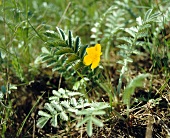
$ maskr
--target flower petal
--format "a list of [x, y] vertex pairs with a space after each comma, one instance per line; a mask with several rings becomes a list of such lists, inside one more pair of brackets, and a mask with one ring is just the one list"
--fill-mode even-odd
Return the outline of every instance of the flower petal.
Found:
[[96, 68], [99, 64], [100, 60], [100, 56], [98, 57], [94, 60], [93, 61], [91, 66], [91, 70], [92, 69]]
[[88, 55], [85, 56], [83, 61], [86, 66], [90, 65], [92, 62], [92, 57]]
[[90, 47], [86, 49], [86, 51], [88, 55], [92, 55], [96, 52], [94, 47]]
[[101, 45], [100, 44], [96, 44], [95, 46], [95, 50], [100, 53], [101, 51]]

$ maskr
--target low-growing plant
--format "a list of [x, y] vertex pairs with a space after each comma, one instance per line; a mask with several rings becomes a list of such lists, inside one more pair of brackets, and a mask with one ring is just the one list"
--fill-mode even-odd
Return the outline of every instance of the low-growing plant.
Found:
[[[101, 49], [101, 45], [97, 44], [93, 47], [88, 47], [88, 45], [81, 45], [79, 37], [74, 38], [71, 31], [69, 31], [67, 36], [64, 31], [57, 27], [58, 34], [54, 31], [47, 31], [42, 35], [48, 47], [43, 47], [42, 50], [43, 53], [40, 56], [40, 58], [43, 63], [47, 63], [47, 67], [52, 67], [52, 71], [58, 71], [64, 75], [65, 77], [69, 76], [73, 81], [73, 75], [81, 78], [79, 83], [76, 78], [72, 89], [79, 90], [79, 92], [73, 92], [68, 90], [60, 89], [57, 91], [53, 90], [54, 97], [49, 97], [50, 103], [45, 103], [44, 107], [48, 112], [40, 111], [39, 112], [40, 117], [36, 125], [41, 128], [50, 120], [52, 126], [56, 127], [58, 124], [58, 119], [65, 121], [69, 121], [70, 116], [74, 117], [78, 122], [80, 114], [82, 119], [77, 125], [77, 127], [87, 123], [86, 129], [89, 136], [92, 136], [93, 123], [98, 126], [103, 126], [103, 122], [96, 118], [95, 119], [95, 115], [104, 115], [106, 112], [102, 109], [109, 108], [113, 111], [116, 112], [119, 117], [124, 120], [124, 119], [114, 108], [114, 107], [124, 103], [127, 107], [127, 115], [129, 115], [129, 111], [131, 104], [131, 97], [134, 93], [137, 87], [142, 87], [145, 78], [149, 76], [148, 74], [141, 74], [132, 79], [127, 76], [128, 69], [129, 63], [134, 62], [131, 58], [131, 54], [138, 54], [140, 53], [136, 50], [137, 46], [141, 46], [145, 44], [145, 41], [138, 40], [148, 36], [147, 30], [151, 27], [150, 23], [155, 21], [159, 13], [151, 14], [153, 10], [148, 10], [145, 15], [144, 20], [139, 16], [137, 19], [138, 26], [129, 28], [121, 28], [121, 30], [126, 32], [131, 36], [127, 37], [128, 36], [119, 37], [118, 40], [125, 41], [126, 43], [116, 47], [120, 48], [120, 53], [123, 59], [117, 62], [122, 65], [122, 69], [120, 71], [120, 75], [118, 85], [116, 91], [111, 88], [109, 84], [100, 80], [100, 75], [102, 75], [102, 72], [96, 73], [100, 61], [100, 57], [102, 54]], [[92, 83], [97, 85], [107, 93], [110, 100], [109, 102], [101, 103], [94, 101], [89, 100], [87, 91], [89, 86], [87, 83], [90, 79]], [[122, 89], [122, 79], [126, 77], [128, 84], [123, 91]], [[112, 106], [112, 104], [116, 98], [118, 100], [117, 105]], [[123, 102], [121, 102], [121, 94], [122, 96]], [[78, 96], [81, 100], [74, 97]], [[84, 84], [81, 83], [84, 82]]]
[[[169, 136], [169, 93], [170, 67], [170, 42], [169, 38], [170, 6], [169, 0], [159, 1], [149, 1], [143, 0], [137, 1], [121, 0], [106, 0], [66, 1], [60, 0], [51, 2], [31, 0], [22, 1], [12, 0], [5, 1], [0, 0], [0, 24], [1, 28], [0, 37], [0, 132], [2, 138], [9, 137], [27, 137], [26, 134], [35, 138], [37, 133], [41, 135], [40, 131], [50, 125], [56, 129], [50, 128], [44, 131], [47, 137], [48, 131], [53, 132], [65, 128], [65, 132], [70, 135], [73, 129], [83, 137], [87, 134], [90, 138], [95, 133], [107, 135], [103, 130], [111, 131], [111, 135], [115, 132], [122, 132], [127, 136], [131, 134], [127, 131], [135, 130], [130, 126], [137, 128], [140, 124], [140, 134], [135, 132], [134, 135], [140, 135], [142, 130], [146, 131], [145, 137], [155, 137], [150, 133], [161, 130], [154, 125], [161, 125], [165, 135]], [[45, 91], [40, 97], [39, 90]], [[142, 86], [146, 86], [144, 91]]]
[[50, 103], [45, 103], [44, 108], [47, 111], [40, 111], [39, 110], [38, 115], [42, 117], [40, 117], [37, 122], [37, 126], [42, 129], [50, 119], [50, 122], [53, 127], [57, 127], [61, 121], [73, 121], [69, 119], [72, 117], [74, 120], [79, 121], [76, 127], [79, 127], [85, 124], [87, 124], [86, 126], [87, 130], [87, 134], [90, 136], [92, 136], [92, 131], [93, 127], [92, 124], [94, 124], [100, 127], [104, 126], [103, 125], [103, 122], [98, 118], [95, 116], [100, 116], [105, 114], [106, 112], [103, 110], [109, 107], [108, 103], [100, 102], [89, 103], [87, 99], [86, 100], [83, 94], [79, 92], [70, 91], [60, 88], [58, 91], [54, 90], [53, 89], [53, 94], [54, 96], [49, 97], [49, 99]]

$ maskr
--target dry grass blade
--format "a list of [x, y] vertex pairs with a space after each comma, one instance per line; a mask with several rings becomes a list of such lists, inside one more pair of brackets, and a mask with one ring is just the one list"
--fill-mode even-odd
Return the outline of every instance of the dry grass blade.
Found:
[[152, 116], [148, 116], [148, 121], [146, 131], [145, 138], [152, 138], [153, 126], [153, 117]]

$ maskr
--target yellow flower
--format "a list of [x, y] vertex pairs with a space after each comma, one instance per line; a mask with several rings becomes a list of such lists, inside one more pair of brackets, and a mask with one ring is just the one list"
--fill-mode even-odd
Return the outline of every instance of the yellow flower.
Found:
[[90, 66], [88, 65], [92, 64], [91, 67], [92, 70], [98, 66], [100, 61], [100, 57], [102, 54], [101, 49], [101, 45], [100, 44], [96, 44], [94, 47], [90, 47], [86, 49], [87, 55], [85, 56], [83, 61], [86, 66]]

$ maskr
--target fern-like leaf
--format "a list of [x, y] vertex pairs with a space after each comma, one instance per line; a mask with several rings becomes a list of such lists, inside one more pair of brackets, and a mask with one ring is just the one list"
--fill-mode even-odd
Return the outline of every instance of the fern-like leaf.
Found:
[[57, 27], [56, 28], [57, 30], [63, 40], [66, 40], [66, 36], [63, 30]]
[[69, 29], [68, 40], [68, 44], [71, 49], [73, 46], [73, 36], [71, 31]]
[[77, 37], [76, 36], [74, 49], [75, 53], [79, 52], [78, 51], [80, 46], [80, 39], [81, 38]]

